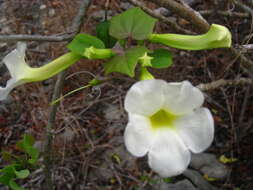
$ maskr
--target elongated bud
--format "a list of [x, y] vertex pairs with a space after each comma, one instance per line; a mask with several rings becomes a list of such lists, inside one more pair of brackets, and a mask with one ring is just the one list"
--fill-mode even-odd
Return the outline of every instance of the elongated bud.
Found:
[[225, 26], [214, 24], [212, 24], [209, 30], [206, 34], [198, 35], [191, 35], [169, 34], [151, 34], [149, 38], [150, 41], [155, 43], [159, 43], [176, 48], [180, 49], [189, 50], [199, 50], [217, 48], [227, 48], [231, 47], [231, 34], [229, 30]]

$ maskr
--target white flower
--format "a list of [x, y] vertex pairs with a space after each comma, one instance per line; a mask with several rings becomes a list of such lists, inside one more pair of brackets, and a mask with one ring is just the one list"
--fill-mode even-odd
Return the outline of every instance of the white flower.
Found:
[[6, 99], [11, 90], [16, 87], [25, 83], [31, 82], [35, 82], [45, 80], [51, 77], [60, 72], [68, 67], [73, 64], [81, 58], [81, 56], [77, 54], [70, 52], [63, 55], [54, 60], [49, 63], [37, 68], [33, 68], [26, 64], [25, 60], [25, 56], [26, 44], [21, 42], [17, 43], [17, 48], [10, 52], [3, 60], [4, 63], [7, 67], [10, 73], [11, 77], [7, 82], [6, 87], [0, 87], [0, 101]]
[[12, 78], [8, 80], [5, 88], [1, 87], [0, 88], [0, 100], [2, 100], [6, 99], [6, 98], [12, 89], [15, 88], [15, 87], [25, 83], [25, 79], [24, 81], [25, 76], [29, 73], [31, 68], [26, 64], [25, 60], [25, 56], [26, 44], [24, 43], [18, 43], [17, 46], [17, 48], [10, 52], [3, 60], [10, 73], [11, 77]]
[[204, 101], [204, 96], [200, 90], [192, 86], [190, 82], [186, 81], [179, 83], [168, 83], [162, 80], [144, 80], [133, 85], [127, 93], [125, 100], [125, 108], [128, 113], [129, 119], [124, 135], [125, 144], [129, 152], [138, 158], [148, 154], [148, 158], [149, 166], [162, 177], [169, 177], [181, 174], [188, 167], [191, 157], [191, 152], [198, 153], [209, 147], [213, 139], [214, 133], [214, 124], [212, 116], [208, 109], [201, 107]]

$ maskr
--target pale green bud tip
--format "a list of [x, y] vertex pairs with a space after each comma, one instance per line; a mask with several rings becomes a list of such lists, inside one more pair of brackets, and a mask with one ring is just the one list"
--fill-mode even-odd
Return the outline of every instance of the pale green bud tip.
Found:
[[149, 57], [146, 51], [145, 53], [141, 58], [140, 56], [139, 60], [143, 67], [148, 67], [148, 66], [152, 67], [151, 60], [154, 58], [150, 56]]
[[87, 57], [89, 59], [105, 59], [110, 58], [116, 54], [110, 49], [98, 49], [92, 46], [90, 47], [85, 49], [84, 54], [83, 52], [83, 56]]
[[90, 59], [95, 52], [94, 51], [95, 48], [93, 47], [88, 47], [90, 48], [86, 48], [83, 54], [84, 56]]
[[227, 48], [231, 47], [232, 41], [232, 36], [228, 28], [224, 26], [216, 24], [212, 24], [207, 34], [206, 35], [207, 39], [210, 38], [210, 48]]
[[148, 71], [146, 67], [141, 67], [140, 76], [140, 80], [149, 80], [154, 79], [154, 76]]

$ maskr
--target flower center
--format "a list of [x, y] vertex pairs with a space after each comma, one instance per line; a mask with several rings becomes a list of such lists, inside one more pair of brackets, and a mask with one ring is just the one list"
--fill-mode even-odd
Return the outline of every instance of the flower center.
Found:
[[168, 128], [173, 129], [175, 128], [173, 124], [176, 119], [178, 116], [175, 115], [162, 109], [160, 110], [154, 114], [149, 118], [153, 129], [162, 128]]

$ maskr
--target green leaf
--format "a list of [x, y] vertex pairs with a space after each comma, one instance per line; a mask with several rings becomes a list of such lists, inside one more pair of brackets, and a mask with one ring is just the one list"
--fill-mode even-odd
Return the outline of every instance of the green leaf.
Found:
[[156, 21], [157, 20], [152, 17], [148, 15], [139, 8], [135, 6], [135, 8], [128, 9], [127, 11], [112, 18], [111, 21], [110, 30], [109, 28], [110, 35], [118, 39], [123, 39], [129, 37], [130, 37], [136, 40], [142, 40], [147, 39], [149, 35], [153, 32], [153, 29]]
[[9, 185], [12, 190], [25, 190], [25, 189], [18, 185], [15, 181], [11, 180], [10, 179]]
[[115, 43], [116, 45], [117, 40], [109, 34], [110, 21], [104, 21], [100, 23], [96, 26], [96, 33], [98, 38], [104, 42], [106, 48], [110, 48], [114, 47]]
[[9, 173], [9, 174], [13, 173], [14, 175], [15, 171], [15, 168], [16, 164], [11, 164], [6, 166], [0, 170], [0, 173]]
[[0, 183], [4, 184], [5, 185], [9, 185], [9, 182], [10, 180], [15, 178], [16, 177], [15, 172], [15, 165], [13, 164], [6, 166], [0, 170], [1, 175], [0, 178]]
[[77, 34], [74, 39], [67, 45], [67, 48], [71, 51], [75, 53], [83, 56], [84, 53], [87, 48], [93, 47], [101, 49], [105, 48], [105, 46], [103, 42], [99, 39], [96, 37], [86, 34]]
[[122, 55], [118, 55], [114, 57], [106, 63], [104, 65], [105, 69], [105, 73], [108, 74], [112, 72], [117, 72], [125, 74], [131, 76], [129, 77], [134, 77], [135, 73], [135, 68], [138, 62], [138, 59], [142, 56], [148, 51], [146, 47], [142, 46], [138, 47], [136, 47], [129, 49]]
[[9, 181], [14, 178], [15, 178], [15, 175], [13, 174], [7, 173], [0, 176], [0, 183], [1, 183], [5, 185], [9, 185]]
[[33, 146], [35, 140], [34, 139], [31, 135], [29, 135], [25, 134], [23, 138], [24, 139], [20, 141], [15, 145], [17, 146], [22, 150], [28, 154], [28, 155], [32, 158], [27, 161], [31, 164], [35, 164], [36, 163], [39, 156], [39, 151], [35, 148]]
[[24, 143], [31, 146], [33, 145], [35, 141], [34, 137], [28, 134], [25, 134], [23, 138]]
[[163, 181], [166, 183], [172, 183], [173, 179], [172, 181], [172, 178], [168, 177], [167, 178], [163, 178]]
[[28, 169], [23, 169], [25, 170], [15, 171], [15, 173], [17, 178], [22, 179], [23, 179], [29, 176], [30, 173]]
[[149, 55], [154, 58], [152, 59], [151, 60], [151, 64], [153, 68], [166, 68], [172, 65], [173, 61], [172, 60], [172, 53], [169, 51], [165, 49], [157, 49], [155, 50], [154, 51], [154, 52], [149, 54]]
[[35, 164], [37, 161], [39, 156], [39, 152], [36, 148], [32, 147], [29, 147], [29, 151], [27, 148], [27, 152], [31, 157], [32, 158], [27, 161], [31, 164]]

